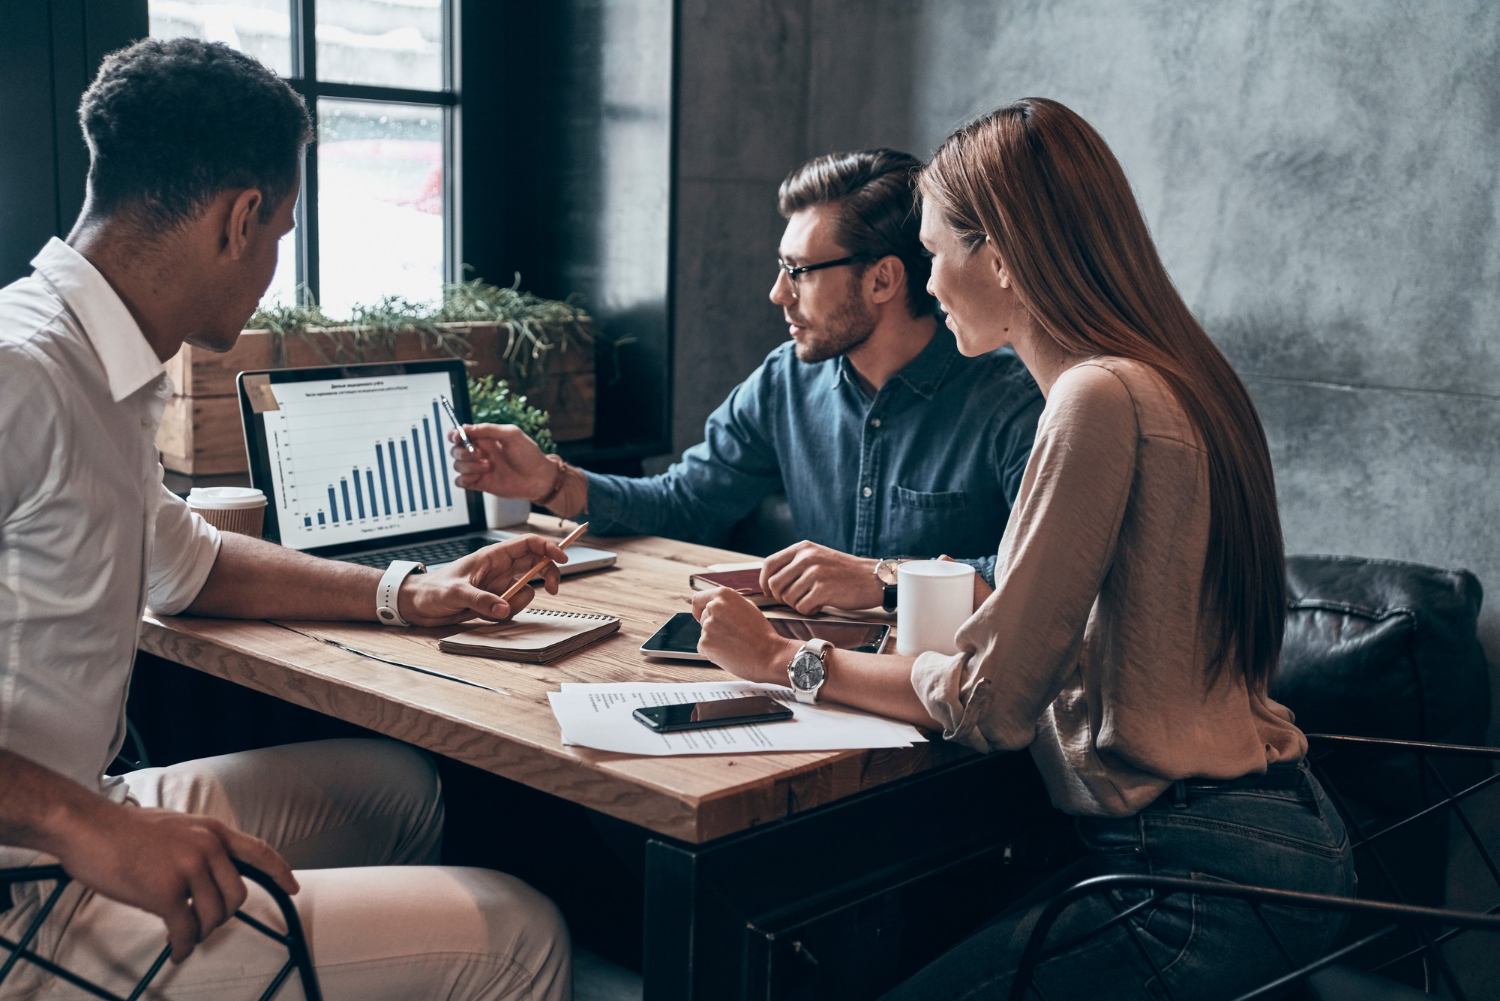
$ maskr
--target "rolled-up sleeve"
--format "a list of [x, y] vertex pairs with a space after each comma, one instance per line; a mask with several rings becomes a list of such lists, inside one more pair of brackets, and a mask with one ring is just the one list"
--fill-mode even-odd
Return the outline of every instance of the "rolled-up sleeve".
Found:
[[198, 594], [206, 581], [218, 554], [220, 543], [220, 532], [190, 510], [183, 500], [162, 486], [156, 507], [154, 539], [148, 573], [148, 605], [160, 614], [176, 614], [186, 608]]
[[680, 460], [663, 473], [642, 479], [588, 472], [588, 513], [592, 532], [602, 535], [637, 534], [661, 535], [704, 544], [720, 544], [732, 526], [754, 509], [763, 496], [783, 488], [779, 457], [769, 428], [784, 392], [777, 388], [774, 371], [764, 363], [733, 391], [706, 421], [704, 441], [684, 451]]
[[1112, 372], [1087, 364], [1074, 367], [1055, 385], [997, 558], [995, 591], [960, 628], [955, 639], [957, 655], [922, 654], [911, 672], [913, 688], [933, 719], [944, 724], [944, 737], [981, 750], [1018, 749], [1032, 743], [1040, 716], [1076, 670], [1089, 617], [1114, 556], [1119, 530], [1133, 482], [1139, 427], [1130, 393]]

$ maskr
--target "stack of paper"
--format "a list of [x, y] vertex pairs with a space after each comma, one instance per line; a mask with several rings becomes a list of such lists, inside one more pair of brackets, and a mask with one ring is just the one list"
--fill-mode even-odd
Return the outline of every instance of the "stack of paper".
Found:
[[[803, 751], [906, 747], [927, 739], [912, 725], [853, 710], [824, 704], [805, 705], [796, 701], [789, 687], [748, 682], [684, 683], [563, 684], [561, 692], [549, 692], [549, 700], [562, 732], [563, 743], [628, 754], [651, 755], [746, 753], [760, 751]], [[639, 723], [631, 714], [639, 707], [761, 695], [772, 697], [793, 709], [794, 719], [789, 721], [659, 734]]]

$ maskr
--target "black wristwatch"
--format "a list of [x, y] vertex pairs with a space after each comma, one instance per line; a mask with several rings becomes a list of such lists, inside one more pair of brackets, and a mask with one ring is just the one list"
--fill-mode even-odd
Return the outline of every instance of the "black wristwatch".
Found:
[[883, 586], [882, 609], [888, 613], [895, 612], [897, 608], [898, 583], [897, 568], [905, 558], [901, 557], [892, 557], [878, 560], [874, 569], [874, 574]]

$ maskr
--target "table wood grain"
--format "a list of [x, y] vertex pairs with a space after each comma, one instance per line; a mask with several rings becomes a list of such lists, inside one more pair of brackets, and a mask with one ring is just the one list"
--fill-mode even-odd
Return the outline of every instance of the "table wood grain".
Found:
[[[618, 615], [622, 628], [609, 638], [549, 664], [535, 665], [444, 654], [437, 649], [438, 638], [459, 628], [392, 630], [375, 624], [295, 621], [270, 622], [147, 615], [140, 646], [148, 652], [466, 763], [682, 841], [700, 843], [820, 806], [969, 753], [938, 741], [905, 749], [664, 757], [637, 757], [563, 745], [546, 695], [565, 682], [695, 682], [723, 674], [715, 667], [648, 659], [637, 649], [672, 613], [688, 610], [688, 575], [712, 563], [746, 560], [744, 555], [660, 538], [585, 538], [584, 543], [619, 553], [617, 567], [564, 580], [559, 596], [540, 594], [533, 607]], [[571, 526], [550, 517], [532, 516], [531, 531], [558, 538]], [[473, 682], [469, 684], [415, 672], [383, 661], [428, 668]]]

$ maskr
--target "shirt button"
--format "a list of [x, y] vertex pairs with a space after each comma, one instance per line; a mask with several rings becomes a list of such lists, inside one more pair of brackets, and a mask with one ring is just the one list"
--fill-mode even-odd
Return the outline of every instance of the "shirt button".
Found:
[[867, 498], [872, 496], [873, 492], [871, 487], [865, 486], [862, 491], [863, 496]]
[[881, 425], [881, 418], [875, 418], [870, 421], [870, 426], [874, 428], [879, 428]]

